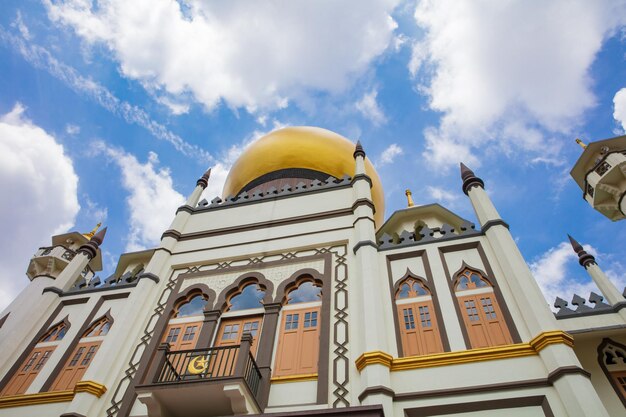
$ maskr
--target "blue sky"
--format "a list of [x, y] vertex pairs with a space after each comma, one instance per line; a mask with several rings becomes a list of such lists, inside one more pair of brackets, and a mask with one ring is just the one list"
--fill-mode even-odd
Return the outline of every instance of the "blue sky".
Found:
[[312, 125], [327, 128], [354, 140], [360, 139], [382, 178], [387, 198], [387, 216], [406, 205], [404, 189], [410, 187], [417, 204], [439, 203], [475, 222], [470, 203], [461, 190], [457, 163], [463, 161], [485, 180], [486, 187], [550, 300], [557, 294], [568, 300], [574, 291], [586, 296], [594, 287], [565, 242], [569, 232], [596, 254], [600, 264], [621, 289], [626, 283], [626, 222], [613, 223], [588, 207], [568, 172], [581, 152], [574, 138], [592, 141], [624, 134], [626, 114], [626, 1], [398, 1], [232, 2], [148, 0], [58, 0], [4, 0], [0, 17], [0, 170], [1, 212], [0, 309], [28, 282], [23, 273], [35, 248], [47, 245], [52, 234], [71, 230], [88, 231], [100, 220], [110, 227], [103, 247], [106, 277], [121, 252], [155, 246], [174, 213], [207, 167], [214, 167], [206, 197], [210, 199], [219, 194], [230, 165], [248, 144], [273, 129], [289, 125]]

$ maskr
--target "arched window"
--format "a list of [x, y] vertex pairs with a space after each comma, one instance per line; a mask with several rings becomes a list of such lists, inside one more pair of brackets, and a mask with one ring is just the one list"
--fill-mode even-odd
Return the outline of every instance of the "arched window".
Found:
[[[244, 311], [256, 309], [263, 307], [262, 301], [266, 292], [265, 288], [257, 282], [248, 281], [227, 298], [225, 315], [222, 318], [214, 346], [232, 346], [240, 344], [243, 333], [250, 333], [253, 338], [251, 349], [252, 355], [256, 354], [262, 322], [262, 314], [245, 315]], [[232, 312], [242, 312], [232, 316], [228, 315]]]
[[402, 345], [403, 356], [415, 356], [443, 352], [443, 347], [434, 309], [431, 293], [422, 279], [409, 275], [398, 284], [395, 296], [395, 300]]
[[8, 383], [0, 395], [5, 396], [23, 394], [28, 388], [37, 375], [47, 362], [49, 358], [60, 342], [64, 337], [69, 327], [69, 322], [66, 317], [64, 320], [50, 327], [39, 340], [26, 359], [20, 366], [15, 374]]
[[609, 380], [615, 392], [626, 408], [626, 346], [607, 338], [605, 338], [598, 348], [598, 359], [600, 366]]
[[68, 390], [72, 390], [78, 381], [79, 382], [94, 358], [103, 340], [113, 323], [113, 320], [108, 311], [105, 315], [94, 321], [82, 335], [77, 345], [68, 358], [63, 368], [53, 384], [51, 390], [53, 391]]
[[495, 296], [491, 283], [478, 271], [466, 267], [457, 274], [454, 284], [455, 294], [459, 304], [462, 317], [470, 340], [471, 348], [477, 348], [510, 344], [512, 343], [511, 335]]
[[195, 349], [204, 317], [203, 311], [208, 299], [206, 295], [198, 291], [193, 291], [175, 305], [172, 316], [165, 331], [163, 342], [170, 344], [170, 349], [174, 351], [190, 349]]
[[316, 281], [310, 275], [296, 281], [296, 285], [287, 292], [285, 299], [285, 305], [282, 310], [282, 317], [273, 376], [307, 375], [316, 374], [318, 369], [319, 347], [319, 338], [321, 322], [321, 296], [322, 292], [321, 283]]

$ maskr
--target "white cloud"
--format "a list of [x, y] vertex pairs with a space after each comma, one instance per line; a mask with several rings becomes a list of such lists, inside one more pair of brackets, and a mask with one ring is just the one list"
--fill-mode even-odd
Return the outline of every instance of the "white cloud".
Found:
[[379, 164], [382, 165], [392, 163], [396, 157], [404, 153], [403, 149], [399, 145], [395, 144], [392, 144], [383, 151], [379, 159]]
[[0, 194], [4, 200], [0, 207], [0, 217], [2, 221], [0, 241], [0, 311], [4, 308], [20, 289], [28, 283], [25, 273], [30, 258], [38, 247], [49, 245], [51, 236], [65, 231], [74, 224], [75, 217], [80, 208], [77, 197], [78, 178], [75, 173], [72, 162], [66, 155], [62, 145], [58, 144], [52, 136], [24, 117], [24, 107], [17, 103], [12, 111], [0, 117]]
[[22, 11], [18, 10], [15, 19], [11, 25], [11, 26], [16, 28], [25, 39], [28, 40], [32, 39], [32, 36], [28, 28], [24, 22], [22, 16], [21, 12]]
[[157, 154], [150, 151], [146, 163], [139, 162], [136, 157], [119, 149], [107, 146], [102, 141], [95, 144], [96, 150], [106, 153], [119, 167], [122, 174], [122, 185], [129, 194], [126, 201], [130, 216], [129, 220], [130, 228], [126, 247], [126, 251], [135, 251], [158, 245], [161, 235], [168, 227], [174, 218], [176, 209], [185, 202], [184, 196], [175, 190], [169, 169], [160, 167]]
[[373, 124], [377, 126], [386, 123], [386, 117], [384, 113], [380, 107], [377, 101], [377, 95], [378, 93], [376, 89], [375, 89], [365, 94], [355, 105], [357, 110], [365, 117], [370, 120]]
[[397, 25], [390, 15], [398, 0], [365, 0], [355, 4], [325, 0], [307, 3], [274, 1], [258, 2], [237, 1], [223, 2], [200, 1], [185, 3], [166, 0], [117, 0], [99, 1], [96, 6], [89, 0], [70, 0], [55, 2], [44, 0], [50, 20], [72, 27], [79, 36], [90, 44], [104, 43], [119, 63], [122, 74], [129, 78], [138, 80], [150, 89], [161, 89], [172, 95], [190, 94], [208, 109], [214, 109], [222, 100], [232, 107], [244, 107], [251, 111], [261, 108], [283, 108], [288, 101], [312, 89], [336, 92], [346, 87], [393, 43], [393, 33]]
[[453, 205], [455, 201], [459, 199], [459, 194], [451, 192], [440, 187], [428, 186], [427, 191], [430, 197], [431, 198], [448, 206]]
[[203, 149], [184, 141], [181, 137], [170, 131], [163, 125], [157, 122], [143, 109], [128, 102], [121, 100], [106, 88], [89, 78], [83, 77], [73, 68], [57, 60], [49, 51], [42, 47], [28, 42], [23, 38], [15, 36], [9, 33], [0, 24], [0, 42], [10, 46], [35, 68], [42, 69], [65, 84], [74, 91], [87, 96], [109, 112], [124, 119], [128, 123], [135, 124], [145, 129], [155, 138], [169, 142], [174, 148], [185, 155], [194, 157], [204, 161], [212, 160], [211, 155]]
[[65, 129], [67, 134], [72, 135], [77, 135], [79, 132], [80, 134], [80, 126], [72, 124], [67, 124]]
[[82, 200], [85, 204], [84, 208], [84, 217], [92, 221], [94, 226], [98, 223], [106, 223], [108, 216], [108, 208], [100, 206], [98, 203], [92, 201], [89, 196], [85, 195]]
[[626, 131], [626, 88], [621, 88], [615, 95], [613, 100], [614, 106], [614, 111], [613, 116], [616, 121], [620, 123], [622, 131]]
[[435, 164], [452, 164], [458, 162], [458, 152], [461, 148], [466, 158], [475, 158], [474, 149], [499, 147], [502, 151], [511, 146], [530, 152], [545, 151], [545, 146], [558, 150], [560, 145], [545, 136], [544, 132], [566, 134], [581, 124], [581, 116], [596, 103], [589, 70], [604, 41], [626, 22], [626, 2], [557, 0], [545, 3], [514, 0], [503, 2], [462, 2], [451, 0], [422, 0], [416, 8], [415, 20], [424, 33], [423, 38], [414, 44], [409, 70], [414, 74], [419, 84], [418, 89], [429, 97], [429, 108], [442, 113], [440, 124], [426, 135], [426, 155]]
[[556, 297], [560, 297], [568, 302], [575, 293], [585, 298], [592, 291], [598, 291], [590, 278], [583, 283], [574, 280], [568, 274], [568, 265], [577, 264], [577, 255], [573, 250], [569, 242], [562, 242], [558, 246], [551, 248], [539, 257], [529, 265], [531, 270], [541, 289], [548, 303], [552, 307]]

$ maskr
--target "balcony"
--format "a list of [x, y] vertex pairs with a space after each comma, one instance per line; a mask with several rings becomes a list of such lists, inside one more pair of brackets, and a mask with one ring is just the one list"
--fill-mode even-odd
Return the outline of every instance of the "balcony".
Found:
[[147, 376], [149, 384], [137, 386], [136, 391], [139, 399], [148, 409], [148, 416], [173, 417], [218, 416], [241, 414], [257, 414], [262, 411], [259, 402], [261, 391], [267, 388], [267, 384], [250, 351], [252, 339], [250, 335], [243, 334], [241, 345], [177, 351], [170, 351], [166, 343], [159, 347], [154, 363]]

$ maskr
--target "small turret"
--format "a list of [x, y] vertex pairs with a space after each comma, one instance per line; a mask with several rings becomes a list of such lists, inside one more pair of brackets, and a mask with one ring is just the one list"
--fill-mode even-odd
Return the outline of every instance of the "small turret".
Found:
[[626, 219], [626, 135], [609, 139], [590, 143], [586, 145], [579, 139], [575, 141], [583, 148], [583, 152], [570, 173], [583, 192], [583, 198], [595, 209], [613, 221]]

